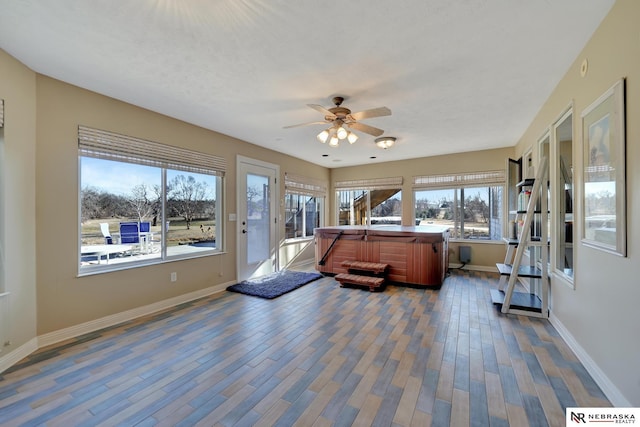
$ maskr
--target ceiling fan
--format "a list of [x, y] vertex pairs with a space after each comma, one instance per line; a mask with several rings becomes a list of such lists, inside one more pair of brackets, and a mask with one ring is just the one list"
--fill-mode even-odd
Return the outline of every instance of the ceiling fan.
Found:
[[345, 129], [345, 127], [357, 130], [377, 137], [383, 134], [383, 130], [372, 126], [361, 123], [358, 121], [365, 119], [391, 115], [391, 110], [385, 106], [353, 113], [349, 109], [340, 105], [344, 102], [344, 97], [336, 96], [332, 100], [336, 107], [327, 108], [317, 104], [306, 104], [310, 107], [324, 114], [324, 121], [318, 121], [305, 123], [284, 127], [285, 129], [303, 126], [321, 124], [330, 124], [331, 126], [318, 134], [317, 138], [323, 143], [329, 141], [329, 145], [334, 147], [339, 145], [339, 140], [347, 139], [352, 145], [359, 137], [354, 133]]

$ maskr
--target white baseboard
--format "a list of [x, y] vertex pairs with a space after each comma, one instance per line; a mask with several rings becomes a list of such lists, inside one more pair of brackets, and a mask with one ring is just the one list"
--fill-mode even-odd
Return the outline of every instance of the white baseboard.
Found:
[[557, 317], [551, 311], [549, 319], [551, 323], [571, 349], [576, 355], [587, 371], [602, 390], [614, 407], [633, 407], [630, 402], [626, 399], [620, 391], [598, 366]]
[[66, 328], [41, 335], [37, 337], [37, 348], [40, 348], [95, 331], [163, 310], [216, 293], [224, 291], [227, 287], [237, 282], [233, 281], [192, 292], [144, 306], [118, 313]]
[[29, 355], [38, 349], [38, 338], [33, 338], [26, 343], [12, 351], [1, 357], [0, 358], [0, 374], [6, 370], [17, 363], [21, 360]]
[[452, 270], [458, 269], [471, 271], [475, 271], [492, 272], [497, 273], [497, 270], [495, 266], [489, 266], [473, 265], [457, 263], [449, 263], [449, 269]]

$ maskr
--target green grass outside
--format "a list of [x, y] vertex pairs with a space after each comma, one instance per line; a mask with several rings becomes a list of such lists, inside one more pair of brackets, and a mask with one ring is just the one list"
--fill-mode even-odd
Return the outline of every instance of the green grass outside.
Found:
[[[168, 246], [174, 246], [196, 242], [215, 239], [215, 220], [207, 220], [199, 219], [192, 221], [190, 229], [187, 229], [186, 222], [183, 218], [169, 218], [169, 229], [166, 242]], [[100, 227], [100, 223], [109, 223], [109, 229], [112, 236], [119, 234], [119, 223], [129, 221], [137, 221], [123, 218], [109, 218], [107, 219], [95, 219], [89, 220], [82, 224], [82, 245], [96, 245], [105, 243]], [[155, 226], [150, 226], [154, 241], [160, 242], [162, 235], [160, 222]], [[204, 233], [200, 228], [202, 226]]]

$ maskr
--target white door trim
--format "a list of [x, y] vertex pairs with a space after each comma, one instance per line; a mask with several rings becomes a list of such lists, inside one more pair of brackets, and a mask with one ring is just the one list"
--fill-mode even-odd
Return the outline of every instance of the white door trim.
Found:
[[254, 166], [269, 169], [274, 172], [274, 182], [270, 184], [270, 205], [271, 215], [270, 222], [271, 226], [270, 239], [270, 248], [272, 252], [273, 271], [279, 270], [279, 250], [278, 245], [280, 221], [280, 166], [275, 164], [239, 155], [238, 154], [236, 165], [236, 210], [237, 214], [236, 233], [236, 239], [237, 253], [236, 257], [237, 277], [239, 281], [248, 278], [243, 276], [246, 266], [246, 255], [245, 251], [243, 251], [243, 237], [242, 233], [243, 227], [243, 208], [246, 201], [245, 187], [240, 184], [244, 182], [243, 173], [244, 169], [243, 165]]

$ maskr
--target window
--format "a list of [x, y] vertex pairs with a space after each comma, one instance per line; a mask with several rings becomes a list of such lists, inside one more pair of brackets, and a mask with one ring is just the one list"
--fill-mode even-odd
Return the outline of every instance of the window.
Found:
[[285, 226], [285, 238], [289, 239], [296, 238], [313, 237], [313, 229], [321, 226], [322, 203], [323, 198], [312, 197], [306, 195], [287, 193], [285, 196], [285, 213], [286, 217]]
[[285, 238], [288, 239], [313, 237], [314, 228], [321, 227], [324, 223], [324, 203], [326, 192], [326, 186], [324, 183], [305, 177], [289, 174], [285, 174]]
[[552, 165], [553, 169], [552, 193], [554, 194], [551, 205], [554, 229], [551, 242], [553, 255], [552, 260], [553, 271], [573, 286], [573, 267], [574, 263], [573, 244], [573, 204], [574, 200], [573, 177], [573, 129], [572, 112], [570, 108], [553, 126], [553, 142], [551, 147], [553, 159]]
[[387, 178], [336, 182], [336, 192], [338, 212], [337, 224], [342, 225], [366, 225], [401, 224], [402, 210], [401, 195], [402, 177]]
[[187, 258], [212, 254], [221, 251], [222, 222], [222, 192], [225, 163], [223, 158], [80, 126], [79, 131], [80, 194], [80, 240], [79, 267], [81, 274], [122, 268], [180, 258]]
[[461, 239], [486, 240], [501, 240], [503, 229], [503, 198], [505, 179], [505, 171], [492, 171], [486, 172], [414, 177], [415, 222], [422, 225], [433, 224], [450, 226], [450, 238]]

